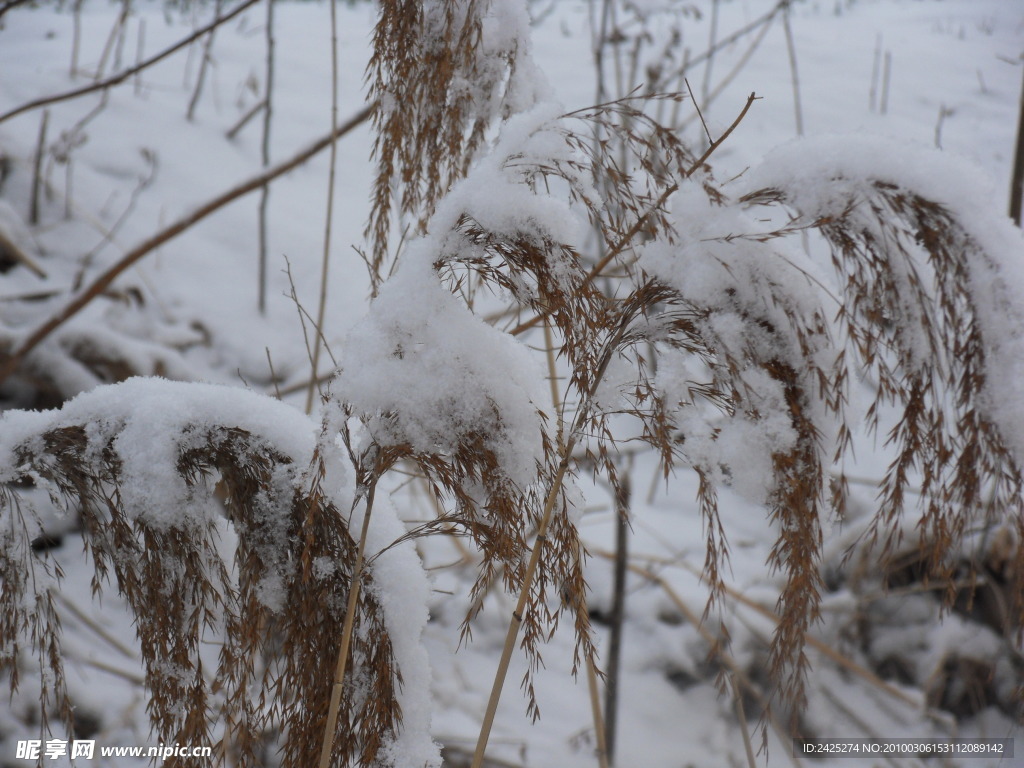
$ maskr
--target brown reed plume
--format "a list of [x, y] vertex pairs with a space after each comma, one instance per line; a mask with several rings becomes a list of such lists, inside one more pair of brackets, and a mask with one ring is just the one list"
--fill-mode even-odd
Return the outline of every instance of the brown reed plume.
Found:
[[[89, 423], [63, 425], [42, 431], [34, 440], [17, 448], [18, 476], [48, 486], [57, 501], [78, 511], [83, 539], [94, 566], [93, 591], [99, 594], [113, 583], [134, 612], [149, 694], [148, 710], [154, 734], [165, 743], [217, 744], [221, 756], [229, 751], [240, 765], [256, 765], [267, 737], [283, 728], [282, 765], [305, 766], [320, 744], [328, 696], [322, 660], [336, 655], [344, 603], [338, 599], [349, 587], [355, 546], [341, 511], [319, 489], [319, 479], [305, 480], [308, 471], [264, 436], [233, 426], [186, 426], [177, 435], [159, 435], [174, 451], [164, 477], [174, 480], [184, 506], [171, 522], [154, 518], [127, 493], [117, 429], [99, 435]], [[0, 552], [4, 589], [0, 617], [5, 653], [1, 661], [14, 689], [18, 684], [18, 654], [23, 642], [46, 671], [40, 701], [44, 719], [54, 706], [70, 729], [70, 702], [65, 687], [60, 627], [40, 564], [29, 545], [35, 535], [31, 517], [17, 503], [16, 494], [4, 487], [6, 545]], [[393, 658], [388, 631], [372, 589], [365, 589], [360, 600], [357, 636], [351, 652], [363, 686], [361, 693], [345, 698], [334, 751], [338, 761], [370, 766], [402, 718], [394, 693], [402, 678]], [[218, 522], [204, 511], [216, 503], [215, 482], [226, 514], [239, 538], [231, 561], [220, 556]], [[198, 645], [208, 637], [223, 641], [216, 670], [204, 669]], [[222, 738], [214, 739], [214, 725], [220, 722]], [[372, 584], [372, 570], [362, 577]]]

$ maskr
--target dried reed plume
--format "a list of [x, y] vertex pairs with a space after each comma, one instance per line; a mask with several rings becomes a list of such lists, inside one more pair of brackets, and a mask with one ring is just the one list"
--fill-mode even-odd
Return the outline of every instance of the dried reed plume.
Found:
[[[243, 765], [257, 765], [266, 740], [283, 727], [283, 766], [307, 765], [320, 745], [328, 698], [323, 661], [336, 655], [355, 547], [342, 512], [320, 490], [321, 463], [301, 467], [265, 437], [234, 426], [184, 427], [180, 434], [159, 436], [175, 444], [174, 465], [163, 469], [175, 480], [187, 505], [172, 521], [158, 520], [127, 499], [117, 429], [100, 435], [88, 422], [51, 428], [17, 450], [18, 472], [6, 481], [25, 479], [50, 489], [56, 501], [79, 513], [84, 543], [94, 565], [93, 592], [99, 595], [111, 580], [132, 609], [146, 671], [149, 714], [155, 736], [165, 743], [213, 744]], [[60, 629], [41, 564], [29, 546], [36, 533], [32, 519], [17, 502], [17, 494], [6, 488], [0, 568], [4, 585], [0, 616], [4, 646], [2, 667], [17, 688], [21, 649], [38, 658], [43, 674], [42, 717], [55, 708], [71, 731], [71, 704], [65, 688]], [[370, 766], [401, 721], [394, 688], [402, 683], [378, 600], [371, 588], [362, 590], [352, 654], [361, 682], [344, 701], [334, 751], [336, 761]], [[222, 557], [217, 518], [197, 512], [216, 504], [215, 482], [226, 514], [239, 538], [231, 559]], [[209, 637], [223, 642], [216, 670], [204, 669], [199, 652], [200, 641]], [[372, 584], [372, 569], [362, 578]]]

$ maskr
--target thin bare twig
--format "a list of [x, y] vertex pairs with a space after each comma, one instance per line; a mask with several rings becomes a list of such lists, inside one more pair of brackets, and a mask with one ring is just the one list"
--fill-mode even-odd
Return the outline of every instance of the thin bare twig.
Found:
[[266, 105], [266, 100], [264, 99], [253, 105], [247, 112], [243, 114], [235, 124], [225, 132], [225, 137], [232, 141], [237, 135]]
[[882, 88], [880, 109], [880, 113], [884, 115], [887, 114], [888, 106], [891, 77], [892, 59], [891, 51], [887, 50], [884, 55], [884, 60], [882, 80]]
[[39, 196], [42, 188], [41, 177], [42, 163], [46, 148], [46, 140], [49, 115], [49, 110], [44, 110], [41, 120], [36, 150], [33, 163], [33, 176], [30, 207], [29, 223], [36, 226], [39, 222]]
[[81, 10], [84, 0], [75, 0], [72, 9], [72, 19], [73, 27], [72, 36], [71, 55], [70, 76], [73, 80], [78, 74], [78, 64], [81, 36]]
[[[728, 73], [718, 82], [708, 96], [704, 104], [705, 109], [716, 101], [726, 89], [745, 68], [771, 29], [771, 25], [774, 17], [770, 17], [765, 22], [742, 55], [735, 63]], [[696, 113], [682, 121], [678, 121], [678, 111], [682, 102], [675, 102], [673, 106], [673, 118], [670, 124], [678, 134], [697, 117]], [[680, 76], [680, 90], [684, 83], [685, 77]]]
[[278, 383], [278, 378], [276, 372], [275, 372], [269, 347], [265, 347], [265, 350], [272, 382], [274, 383], [275, 396], [277, 400], [282, 400], [282, 395]]
[[51, 588], [49, 591], [53, 598], [58, 602], [79, 621], [107, 643], [128, 659], [137, 659], [138, 655], [98, 623], [79, 609], [77, 605], [62, 594], [59, 590]]
[[[145, 43], [145, 32], [146, 26], [145, 19], [140, 19], [138, 27], [136, 51], [136, 66], [138, 67], [142, 60]], [[133, 80], [134, 86], [134, 92], [136, 96], [141, 95], [142, 89], [142, 85], [141, 72], [137, 71], [134, 76]]]
[[707, 160], [731, 134], [744, 118], [754, 101], [759, 99], [753, 91], [749, 96], [742, 110], [736, 118], [719, 138], [711, 143], [711, 144], [701, 157], [693, 164], [686, 174], [687, 177], [691, 176], [696, 170], [702, 167]]
[[777, 14], [788, 6], [791, 0], [779, 0], [771, 10], [729, 35], [719, 40], [712, 49], [707, 50], [697, 56], [685, 58], [681, 66], [672, 72], [665, 75], [666, 79], [683, 74], [689, 69], [715, 55], [716, 52], [738, 40], [772, 20]]
[[880, 32], [876, 38], [876, 45], [874, 51], [872, 69], [869, 92], [869, 111], [874, 112], [877, 110], [877, 104], [878, 84], [881, 70], [882, 48], [882, 36]]
[[694, 95], [688, 79], [684, 77], [684, 82], [686, 85], [689, 93], [694, 104], [695, 109], [698, 116], [707, 136], [709, 143], [713, 143], [714, 140], [707, 125], [697, 100]]
[[[305, 346], [308, 359], [312, 360], [312, 354], [309, 335], [306, 320], [308, 314], [302, 305], [298, 296], [291, 267], [290, 260], [285, 256], [286, 273], [290, 288], [290, 297], [296, 309]], [[289, 393], [287, 389], [284, 392]]]
[[261, 0], [243, 0], [242, 4], [230, 12], [199, 29], [190, 35], [139, 64], [123, 71], [102, 81], [61, 93], [33, 100], [0, 115], [0, 123], [18, 115], [41, 107], [75, 98], [90, 93], [107, 89], [124, 81], [139, 72], [177, 52], [205, 34], [230, 20]]
[[308, 160], [330, 145], [332, 141], [344, 135], [368, 119], [374, 107], [370, 104], [331, 133], [315, 142], [289, 159], [225, 192], [144, 241], [129, 252], [85, 288], [56, 314], [27, 336], [15, 352], [5, 360], [0, 368], [0, 382], [4, 381], [14, 372], [29, 353], [59, 327], [76, 315], [105, 290], [126, 270], [145, 256], [226, 205], [287, 173]]
[[[94, 74], [94, 81], [98, 81], [102, 78], [107, 62], [121, 37], [122, 32], [130, 7], [129, 3], [123, 3], [122, 8], [116, 19], [105, 44]], [[113, 66], [117, 66], [116, 60]]]
[[[701, 93], [703, 101], [707, 102], [709, 95], [713, 61], [715, 54], [719, 49], [716, 43], [719, 15], [719, 0], [712, 0], [712, 5], [709, 29], [708, 55], [705, 66]], [[712, 139], [709, 134], [709, 141]]]
[[[192, 123], [205, 83], [206, 75], [212, 60], [212, 48], [215, 40], [216, 25], [208, 33], [201, 55], [200, 66], [194, 90], [187, 109], [187, 120]], [[217, 0], [215, 4], [215, 18], [220, 18], [223, 6], [223, 0]]]
[[95, 258], [105, 245], [114, 242], [120, 229], [129, 218], [134, 210], [139, 198], [152, 183], [158, 173], [158, 159], [156, 154], [150, 150], [144, 148], [140, 153], [147, 164], [148, 169], [146, 174], [140, 177], [131, 192], [128, 203], [115, 221], [112, 226], [102, 228], [102, 239], [79, 260], [79, 265], [71, 287], [72, 292], [78, 291], [81, 287], [87, 272], [92, 266]]
[[34, 2], [34, 0], [8, 0], [0, 5], [0, 19], [9, 11], [14, 9], [14, 8]]

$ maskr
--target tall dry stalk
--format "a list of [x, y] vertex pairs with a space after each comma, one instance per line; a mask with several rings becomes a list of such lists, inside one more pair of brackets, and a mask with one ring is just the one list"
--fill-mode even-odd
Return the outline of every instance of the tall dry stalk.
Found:
[[1022, 201], [1024, 201], [1024, 85], [1022, 85], [1019, 110], [1019, 115], [1013, 165], [1010, 196], [1009, 211], [1010, 216], [1019, 227], [1021, 223]]
[[[216, 32], [217, 24], [207, 34], [201, 52], [199, 69], [192, 95], [189, 102], [186, 115], [188, 121], [193, 121], [198, 104], [204, 88], [207, 72], [212, 63], [212, 53]], [[216, 20], [221, 17], [223, 9], [222, 0], [216, 0], [214, 10]]]
[[330, 700], [320, 755], [319, 768], [329, 768], [331, 761], [342, 697], [348, 666], [359, 599], [362, 590], [364, 571], [366, 564], [366, 547], [374, 498], [376, 490], [377, 478], [371, 476], [365, 494], [355, 501], [363, 501], [362, 523], [357, 548], [352, 578], [350, 582], [344, 622], [341, 628], [341, 639], [332, 683]]
[[331, 68], [331, 102], [330, 111], [331, 135], [329, 159], [328, 186], [326, 197], [326, 207], [316, 319], [314, 323], [314, 337], [311, 364], [311, 373], [306, 400], [306, 412], [309, 413], [312, 409], [317, 388], [324, 324], [326, 313], [329, 271], [334, 211], [335, 179], [337, 160], [337, 141], [335, 137], [337, 131], [339, 74], [338, 69], [337, 16], [335, 0], [330, 0]]
[[[261, 161], [265, 169], [270, 166], [270, 143], [273, 118], [273, 98], [275, 63], [274, 12], [274, 0], [267, 0], [266, 32], [266, 62], [264, 96], [262, 103], [263, 117], [261, 144]], [[266, 304], [268, 255], [268, 209], [270, 186], [266, 184], [261, 191], [258, 219], [258, 308], [261, 314], [266, 312]], [[336, 130], [336, 120], [332, 125], [332, 136]]]
[[804, 135], [803, 114], [800, 91], [796, 49], [790, 19], [790, 10], [787, 6], [782, 15], [792, 84], [794, 101], [794, 113], [796, 133], [799, 137]]
[[630, 531], [629, 519], [632, 507], [632, 488], [629, 467], [624, 474], [620, 474], [617, 487], [613, 488], [614, 502], [616, 548], [614, 557], [613, 600], [609, 616], [610, 632], [607, 665], [606, 695], [604, 708], [606, 731], [606, 740], [609, 762], [614, 766], [617, 735], [620, 676], [626, 604], [626, 581], [628, 561], [628, 539]]

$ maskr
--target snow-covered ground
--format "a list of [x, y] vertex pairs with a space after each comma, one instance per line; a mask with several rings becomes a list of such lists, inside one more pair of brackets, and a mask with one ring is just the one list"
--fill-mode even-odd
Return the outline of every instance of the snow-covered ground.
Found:
[[[778, 19], [746, 59], [759, 26], [690, 72], [689, 81], [713, 137], [730, 125], [752, 91], [761, 97], [712, 160], [717, 178], [730, 180], [797, 135], [797, 111], [805, 136], [870, 135], [935, 147], [961, 158], [991, 180], [990, 209], [1005, 212], [1024, 64], [1024, 4], [1015, 0], [804, 0], [791, 6], [792, 49]], [[199, 42], [111, 90], [101, 110], [98, 92], [0, 120], [0, 156], [8, 158], [0, 201], [28, 220], [36, 145], [44, 113], [50, 154], [43, 160], [40, 220], [22, 242], [48, 275], [47, 279], [21, 268], [0, 276], [0, 303], [36, 293], [45, 297], [0, 315], [5, 324], [33, 327], [60, 306], [76, 274], [86, 284], [146, 237], [261, 170], [261, 116], [227, 139], [225, 135], [260, 98], [265, 74], [265, 8], [257, 4], [218, 32], [193, 120], [187, 118], [203, 51]], [[270, 360], [284, 391], [309, 379], [309, 362], [296, 303], [315, 313], [329, 181], [326, 151], [271, 185], [267, 313], [257, 312], [257, 191], [234, 202], [149, 253], [116, 282], [122, 297], [97, 301], [65, 328], [127, 350], [130, 371], [225, 383], [274, 394]], [[747, 759], [733, 696], [718, 693], [704, 635], [688, 618], [702, 613], [707, 595], [699, 579], [705, 541], [694, 497], [696, 482], [682, 475], [666, 491], [648, 454], [633, 463], [633, 537], [617, 747], [618, 765], [661, 768], [745, 765]], [[804, 724], [817, 735], [843, 737], [1024, 736], [1020, 723], [992, 706], [962, 719], [929, 705], [916, 681], [941, 676], [958, 657], [1005, 655], [1005, 644], [989, 629], [953, 613], [940, 626], [927, 593], [863, 603], [850, 577], [831, 574], [817, 643], [808, 650], [814, 666]], [[122, 6], [89, 0], [82, 5], [78, 72], [72, 77], [72, 5], [15, 8], [0, 16], [0, 115], [30, 100], [89, 84], [102, 60], [108, 75], [169, 45], [212, 17], [212, 5], [194, 4], [184, 11], [137, 2], [126, 19], [124, 37], [106, 48]], [[110, 589], [101, 602], [90, 599], [90, 568], [73, 533], [52, 553], [66, 573], [58, 605], [67, 637], [69, 685], [80, 710], [95, 720], [100, 744], [151, 744], [130, 616]], [[419, 542], [434, 588], [425, 638], [433, 673], [433, 733], [456, 766], [474, 744], [514, 598], [494, 595], [474, 625], [472, 644], [458, 648], [472, 570], [451, 540]], [[497, 718], [490, 754], [504, 766], [594, 766], [592, 721], [585, 677], [571, 679], [573, 632], [565, 626], [542, 652], [546, 667], [536, 680], [541, 720], [530, 724], [516, 685], [526, 666], [515, 660]], [[283, 1], [276, 6], [271, 164], [284, 160], [330, 130], [330, 40], [327, 4]], [[762, 510], [723, 490], [722, 509], [732, 545], [731, 596], [708, 623], [713, 632], [722, 618], [732, 637], [729, 654], [754, 687], [769, 685], [762, 668], [773, 623], [757, 606], [773, 609], [780, 582], [764, 566], [774, 536]], [[325, 335], [334, 352], [367, 306], [367, 271], [360, 256], [372, 176], [369, 129], [365, 123], [340, 140]], [[567, 111], [593, 103], [597, 91], [590, 36], [593, 8], [583, 0], [535, 2], [534, 54]], [[361, 110], [374, 5], [339, 5], [339, 122]], [[614, 517], [607, 489], [592, 487], [580, 526], [588, 549], [592, 608], [607, 614], [611, 598]], [[761, 0], [726, 0], [717, 4], [700, 0], [683, 20], [684, 45], [695, 58], [707, 48], [713, 17], [721, 40], [763, 17], [775, 4]], [[0, 697], [0, 765], [16, 765], [14, 742], [32, 737], [33, 679], [26, 678], [10, 706]], [[886, 460], [874, 440], [862, 437], [854, 475], [877, 479]], [[833, 563], [862, 530], [856, 514], [847, 524], [831, 523], [826, 548]], [[757, 761], [770, 766], [802, 764], [769, 727], [769, 751]], [[401, 515], [411, 521], [430, 514], [425, 501], [400, 488], [393, 495]], [[1015, 759], [951, 759], [942, 765], [1024, 766], [1024, 739], [1018, 737]], [[996, 688], [1024, 683], [1018, 648], [1015, 658], [997, 666]], [[65, 395], [99, 383], [86, 372], [67, 368], [57, 386]], [[915, 759], [813, 761], [818, 765], [924, 765]], [[869, 512], [874, 490], [855, 485], [854, 507]], [[882, 661], [912, 659], [917, 669], [900, 674]], [[690, 119], [684, 137], [701, 142], [701, 120]], [[744, 696], [753, 733], [761, 702]], [[869, 613], [876, 634], [868, 642], [861, 633]], [[139, 759], [110, 758], [110, 766], [139, 765]], [[599, 648], [607, 648], [606, 628], [597, 624]], [[304, 389], [285, 398], [302, 409]], [[680, 119], [696, 118], [686, 100]]]

